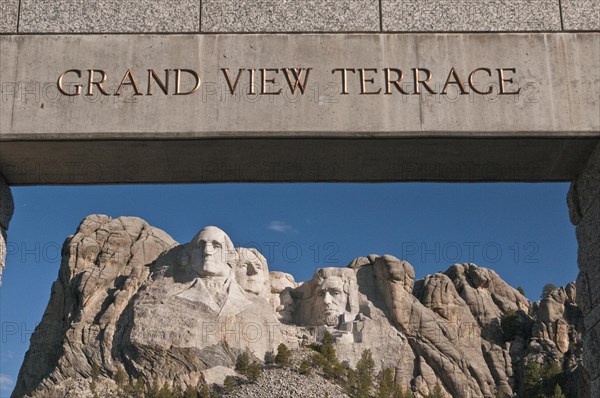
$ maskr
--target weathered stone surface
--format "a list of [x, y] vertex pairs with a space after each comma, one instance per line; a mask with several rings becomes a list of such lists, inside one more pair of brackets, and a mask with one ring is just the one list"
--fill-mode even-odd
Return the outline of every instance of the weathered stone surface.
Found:
[[[452, 35], [400, 34], [249, 35], [146, 35], [133, 38], [127, 35], [0, 36], [2, 52], [0, 80], [5, 83], [35, 80], [54, 84], [61, 73], [78, 65], [102, 65], [107, 74], [106, 89], [113, 95], [127, 70], [131, 68], [141, 88], [147, 87], [147, 68], [162, 69], [182, 65], [197, 70], [204, 85], [193, 95], [144, 95], [133, 97], [129, 85], [121, 96], [101, 96], [96, 89], [99, 100], [91, 101], [84, 96], [62, 97], [58, 100], [23, 100], [22, 95], [8, 95], [1, 105], [0, 140], [175, 138], [289, 137], [464, 137], [480, 136], [495, 137], [599, 137], [600, 117], [597, 111], [600, 100], [600, 83], [597, 79], [600, 34], [502, 34], [482, 36], [478, 34]], [[506, 83], [506, 91], [522, 89], [521, 96], [505, 95], [493, 101], [483, 95], [458, 97], [453, 100], [439, 93], [426, 102], [423, 94], [401, 95], [397, 89], [390, 95], [383, 94], [386, 88], [383, 68], [401, 68], [408, 86], [414, 86], [414, 70], [419, 65], [431, 70], [433, 91], [440, 93], [452, 67], [458, 71], [462, 81], [466, 81], [470, 72], [483, 65], [493, 70], [492, 76], [480, 75], [478, 83], [499, 85], [499, 65], [510, 65], [516, 72], [506, 71], [506, 78], [513, 78], [515, 84]], [[238, 68], [267, 67], [270, 59], [277, 65], [311, 69], [304, 95], [292, 94], [282, 70], [272, 74], [282, 91], [281, 95], [247, 95], [250, 73], [241, 73], [234, 101], [222, 69], [230, 67], [232, 76]], [[380, 95], [361, 95], [360, 73], [348, 72], [348, 95], [341, 95], [341, 72], [331, 73], [345, 65], [361, 68], [375, 68], [373, 84], [367, 83], [369, 92], [381, 90]], [[68, 82], [85, 82], [87, 74], [69, 73]], [[185, 73], [182, 89], [191, 90], [195, 80]]]
[[600, 30], [600, 3], [594, 0], [562, 0], [561, 5], [563, 22], [563, 26], [565, 30], [596, 31]]
[[14, 210], [14, 204], [12, 194], [10, 188], [0, 173], [0, 287], [2, 284], [2, 272], [5, 266], [7, 251], [6, 241], [7, 237], [7, 232]]
[[596, 307], [600, 304], [600, 294], [597, 287], [600, 286], [600, 275], [597, 271], [600, 266], [600, 256], [591, 259], [587, 266], [580, 269], [577, 279], [577, 289], [581, 292], [577, 297], [577, 303], [581, 306], [583, 313], [587, 315], [594, 311]]
[[511, 287], [505, 282], [492, 270], [478, 267], [474, 264], [455, 264], [446, 273], [456, 286], [456, 289], [469, 307], [474, 317], [481, 326], [486, 326], [491, 324], [509, 310], [520, 310], [525, 312], [529, 312], [530, 304], [528, 300], [515, 289]]
[[0, 174], [0, 227], [6, 230], [9, 228], [10, 221], [13, 215], [14, 211], [14, 203], [11, 191], [9, 186], [5, 179]]
[[598, 205], [600, 196], [600, 145], [596, 145], [596, 147], [587, 160], [576, 179], [572, 182], [569, 193], [568, 200], [569, 209], [572, 215], [571, 220], [573, 224], [578, 225], [581, 218], [587, 214], [591, 206]]
[[578, 252], [578, 263], [580, 271], [577, 280], [577, 302], [581, 307], [585, 320], [586, 333], [584, 339], [584, 366], [590, 377], [585, 379], [593, 397], [600, 394], [600, 382], [598, 382], [598, 372], [597, 361], [600, 344], [600, 335], [597, 331], [600, 317], [600, 294], [598, 290], [600, 283], [600, 228], [600, 146], [597, 146], [583, 169], [571, 185], [567, 200], [572, 221], [576, 226], [576, 233], [579, 245]]
[[17, 24], [18, 22], [18, 18], [19, 0], [5, 0], [0, 3], [0, 33], [16, 33], [18, 28]]
[[51, 0], [40, 2], [33, 0], [22, 0], [20, 14], [20, 33], [98, 33], [131, 32], [139, 33], [148, 32], [199, 32], [199, 25], [200, 5], [198, 0], [187, 0], [160, 2], [149, 0], [128, 0], [124, 1], [110, 0], [81, 0], [76, 2], [65, 0]]
[[101, 215], [93, 215], [83, 220], [74, 236], [67, 239], [64, 245], [62, 262], [57, 281], [53, 284], [51, 297], [44, 316], [31, 338], [30, 348], [20, 371], [18, 381], [12, 397], [20, 397], [36, 390], [38, 396], [45, 396], [59, 383], [66, 380], [90, 375], [92, 362], [100, 365], [107, 374], [113, 374], [117, 370], [112, 351], [114, 338], [118, 339], [118, 332], [122, 332], [118, 322], [129, 302], [150, 273], [148, 266], [163, 252], [177, 244], [166, 233], [150, 226], [141, 219], [128, 217], [114, 219]]
[[559, 0], [382, 0], [383, 31], [430, 31], [434, 32], [453, 31], [520, 31], [561, 30]]
[[379, 31], [380, 26], [379, 17], [379, 5], [377, 0], [340, 0], [333, 2], [325, 0], [242, 0], [238, 1], [224, 0], [203, 0], [202, 5], [202, 17], [201, 28], [203, 32], [340, 32]]
[[[579, 243], [578, 252], [578, 262], [580, 269], [596, 269], [592, 259], [600, 257], [600, 194], [599, 192], [596, 202], [592, 203], [587, 209], [582, 218], [576, 226], [576, 235]], [[598, 183], [600, 187], [600, 181]]]
[[[98, 364], [102, 372], [96, 387], [106, 397], [118, 397], [118, 387], [110, 380], [120, 368], [133, 377], [183, 387], [223, 382], [225, 376], [232, 375], [237, 355], [245, 351], [258, 363], [273, 353], [282, 341], [303, 357], [311, 355], [303, 346], [320, 341], [327, 331], [333, 336], [337, 358], [354, 368], [366, 348], [372, 351], [376, 369], [392, 368], [400, 385], [409, 386], [418, 398], [426, 397], [438, 383], [447, 396], [491, 397], [501, 391], [509, 395], [520, 391], [523, 367], [529, 361], [565, 360], [565, 379], [580, 397], [581, 335], [583, 324], [580, 309], [574, 302], [579, 294], [573, 284], [553, 291], [548, 298], [534, 306], [490, 270], [471, 264], [456, 264], [447, 270], [416, 281], [413, 266], [390, 255], [371, 255], [353, 260], [346, 268], [321, 268], [305, 283], [297, 284], [291, 275], [279, 272], [269, 273], [266, 259], [255, 249], [236, 248], [225, 232], [216, 227], [205, 227], [188, 243], [179, 246], [168, 235], [137, 218], [125, 217], [114, 219], [98, 215], [86, 217], [75, 235], [65, 242], [62, 265], [45, 315], [35, 332], [12, 397], [32, 396], [38, 398], [56, 395], [69, 398], [92, 396], [89, 384], [92, 364]], [[343, 398], [340, 388], [323, 383], [317, 375], [298, 381], [298, 376], [287, 371], [268, 371], [254, 386], [244, 387], [233, 395], [261, 398], [278, 393], [278, 386], [289, 385], [283, 396], [322, 396], [324, 391]], [[501, 316], [516, 309], [533, 327], [531, 338], [521, 335], [506, 343], [499, 326]], [[257, 386], [269, 390], [261, 393]]]
[[[565, 288], [560, 288], [555, 290], [547, 297], [541, 301], [537, 310], [537, 320], [539, 327], [534, 327], [534, 335], [553, 341], [556, 345], [557, 349], [563, 354], [569, 350], [571, 341], [570, 340], [573, 331], [571, 329], [583, 330], [583, 315], [580, 309], [576, 305], [572, 297], [575, 290], [574, 284], [570, 284]], [[568, 289], [571, 295], [567, 294]]]
[[[591, 380], [595, 380], [600, 378], [600, 362], [596, 359], [600, 357], [600, 324], [596, 324], [595, 326], [587, 330], [586, 329], [583, 351], [583, 360], [586, 371], [588, 372]], [[592, 389], [592, 391], [598, 391], [593, 389]]]

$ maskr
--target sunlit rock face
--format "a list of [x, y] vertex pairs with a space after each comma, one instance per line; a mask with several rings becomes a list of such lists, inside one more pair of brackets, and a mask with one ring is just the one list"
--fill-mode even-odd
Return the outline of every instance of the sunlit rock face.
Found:
[[[270, 270], [266, 258], [255, 249], [235, 247], [227, 233], [215, 226], [204, 227], [187, 243], [180, 245], [166, 234], [137, 218], [95, 215], [85, 218], [74, 235], [65, 242], [60, 271], [45, 314], [33, 336], [12, 397], [35, 396], [92, 397], [88, 381], [93, 363], [99, 365], [102, 375], [98, 388], [108, 397], [116, 390], [110, 380], [120, 367], [133, 377], [181, 386], [199, 386], [234, 367], [237, 356], [244, 351], [260, 362], [282, 342], [295, 349], [320, 340], [327, 331], [334, 337], [337, 355], [348, 366], [355, 366], [365, 348], [372, 351], [377, 369], [394, 368], [397, 381], [411, 388], [417, 397], [425, 397], [438, 383], [448, 396], [492, 397], [501, 392], [509, 395], [520, 391], [519, 381], [524, 362], [564, 359], [573, 390], [577, 393], [577, 368], [581, 360], [581, 314], [575, 302], [575, 285], [555, 290], [547, 299], [533, 305], [492, 271], [472, 264], [454, 264], [447, 271], [416, 280], [412, 265], [391, 255], [371, 255], [353, 260], [346, 268], [330, 267], [316, 269], [311, 280], [297, 284], [292, 275]], [[530, 327], [529, 335], [504, 342], [499, 319], [510, 311], [518, 311]]]

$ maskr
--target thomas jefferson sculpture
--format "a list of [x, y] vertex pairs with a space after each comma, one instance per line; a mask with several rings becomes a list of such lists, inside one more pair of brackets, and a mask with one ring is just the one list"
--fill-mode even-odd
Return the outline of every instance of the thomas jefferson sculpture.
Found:
[[266, 259], [255, 248], [238, 248], [237, 251], [239, 258], [236, 269], [236, 280], [245, 292], [254, 295], [268, 299], [268, 294], [270, 293], [269, 272]]

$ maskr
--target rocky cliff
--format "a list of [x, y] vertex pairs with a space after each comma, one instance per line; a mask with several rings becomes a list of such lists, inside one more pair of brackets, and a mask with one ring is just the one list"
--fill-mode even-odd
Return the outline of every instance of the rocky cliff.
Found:
[[93, 397], [89, 380], [94, 375], [98, 396], [115, 396], [117, 388], [113, 380], [120, 371], [149, 384], [155, 382], [184, 388], [222, 381], [224, 375], [231, 374], [239, 353], [248, 352], [255, 361], [263, 361], [281, 342], [296, 350], [319, 341], [326, 331], [334, 336], [337, 355], [350, 368], [356, 364], [365, 348], [372, 351], [377, 369], [394, 368], [396, 382], [410, 387], [417, 397], [425, 397], [438, 384], [447, 397], [529, 396], [525, 381], [538, 364], [557, 363], [568, 397], [585, 397], [582, 366], [582, 315], [576, 303], [575, 284], [553, 290], [543, 301], [533, 303], [501, 279], [494, 271], [471, 264], [453, 264], [447, 271], [416, 280], [412, 265], [389, 255], [371, 255], [353, 260], [346, 268], [321, 268], [311, 280], [298, 284], [290, 274], [269, 271], [266, 259], [254, 249], [235, 248], [226, 233], [215, 227], [206, 227], [187, 244], [178, 244], [166, 233], [137, 218], [94, 215], [83, 220], [76, 233], [65, 241], [60, 269], [46, 312], [34, 333], [12, 397]]

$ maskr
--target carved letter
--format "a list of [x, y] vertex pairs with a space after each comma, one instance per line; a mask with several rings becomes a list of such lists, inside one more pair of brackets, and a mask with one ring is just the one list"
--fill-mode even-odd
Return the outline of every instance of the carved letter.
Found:
[[509, 71], [513, 73], [517, 73], [515, 68], [499, 68], [498, 70], [497, 68], [499, 75], [500, 95], [515, 95], [519, 94], [521, 89], [520, 88], [515, 92], [516, 91], [510, 92], [506, 92], [505, 83], [504, 85], [505, 82], [512, 83], [513, 83], [513, 79], [511, 78], [506, 79], [504, 76], [504, 71]]
[[261, 85], [261, 94], [264, 95], [280, 95], [282, 91], [282, 89], [280, 89], [276, 92], [267, 92], [266, 89], [266, 83], [267, 83], [275, 84], [275, 78], [271, 79], [267, 79], [266, 77], [266, 73], [269, 72], [275, 72], [276, 74], [280, 71], [277, 69], [261, 69], [262, 82]]
[[[176, 86], [175, 95], [189, 95], [195, 92], [200, 88], [201, 84], [201, 80], [199, 76], [194, 70], [188, 69], [175, 69], [176, 73]], [[194, 77], [195, 81], [195, 85], [193, 89], [191, 91], [187, 92], [181, 92], [180, 88], [181, 78], [181, 72], [185, 72], [190, 74]]]
[[[421, 93], [420, 89], [420, 85], [422, 84], [424, 88], [432, 94], [437, 94], [430, 88], [428, 83], [430, 82], [432, 78], [432, 74], [431, 73], [428, 69], [422, 68], [413, 68], [414, 78], [414, 94], [419, 94]], [[427, 77], [425, 80], [420, 80], [419, 77], [419, 71], [422, 71], [426, 73]]]
[[339, 68], [331, 70], [333, 75], [336, 72], [341, 72], [342, 78], [342, 90], [341, 94], [344, 95], [348, 95], [347, 86], [347, 72], [349, 71], [355, 73], [356, 71], [355, 69], [345, 68]]
[[232, 84], [229, 73], [229, 68], [224, 68], [220, 69], [222, 70], [225, 76], [227, 84], [232, 95], [235, 94], [235, 91], [239, 82], [241, 74], [245, 69], [240, 68], [238, 72], [238, 74], [236, 78], [235, 83]]
[[[300, 68], [299, 69], [293, 68], [289, 69], [287, 68], [283, 68], [284, 73], [290, 87], [292, 94], [295, 94], [296, 88], [299, 88], [301, 94], [304, 94], [309, 74], [312, 68], [306, 68], [308, 69]], [[306, 75], [303, 83], [300, 81], [304, 70], [306, 70]], [[292, 79], [289, 74], [289, 70], [291, 70], [295, 81], [292, 84]]]
[[[458, 86], [461, 95], [465, 95], [468, 94], [463, 83], [461, 81], [459, 76], [455, 69], [456, 68], [452, 68], [447, 78], [442, 90], [441, 94], [445, 95], [447, 87], [451, 84], [454, 84]], [[454, 81], [451, 81], [452, 78], [454, 78]]]
[[[107, 77], [106, 73], [102, 70], [98, 70], [90, 69], [87, 71], [89, 72], [88, 87], [87, 93], [86, 96], [92, 96], [93, 94], [93, 86], [96, 85], [101, 93], [106, 96], [110, 95], [102, 86], [102, 84], [106, 81]], [[94, 74], [97, 72], [102, 76], [100, 81], [94, 81]]]
[[147, 95], [152, 95], [151, 90], [151, 80], [154, 79], [160, 88], [164, 93], [166, 95], [168, 95], [169, 77], [169, 69], [165, 69], [165, 82], [163, 83], [153, 69], [148, 69], [148, 80]]
[[368, 79], [366, 79], [365, 74], [366, 76], [366, 72], [373, 72], [377, 73], [377, 69], [368, 69], [362, 68], [360, 69], [359, 70], [360, 74], [361, 86], [361, 95], [376, 94], [380, 94], [381, 92], [381, 87], [378, 91], [374, 92], [367, 92], [366, 89], [366, 83], [368, 82], [372, 84], [374, 84], [374, 78]]
[[249, 90], [248, 94], [251, 95], [256, 95], [255, 89], [254, 84], [255, 86], [255, 69], [250, 69], [249, 72], [250, 77]]
[[62, 73], [59, 77], [57, 83], [58, 90], [64, 95], [67, 96], [76, 96], [81, 95], [82, 87], [82, 85], [75, 85], [75, 92], [71, 94], [65, 91], [63, 85], [63, 81], [64, 77], [66, 74], [71, 72], [76, 74], [80, 79], [81, 77], [81, 70], [71, 69]]
[[[384, 68], [386, 83], [386, 90], [385, 94], [392, 94], [391, 89], [392, 84], [396, 87], [401, 94], [408, 95], [408, 93], [402, 88], [401, 83], [403, 79], [403, 73], [400, 69], [392, 68]], [[390, 75], [391, 70], [398, 75], [398, 79], [395, 80], [391, 80]]]
[[[133, 87], [134, 91], [134, 95], [142, 95], [139, 89], [139, 87], [133, 75], [131, 68], [129, 68], [126, 72], [123, 78], [114, 95], [117, 96], [121, 95], [121, 91], [124, 85], [130, 85]], [[126, 79], [129, 79], [129, 82], [125, 83]]]
[[481, 71], [485, 71], [491, 78], [492, 74], [492, 73], [490, 69], [486, 68], [477, 68], [470, 73], [468, 80], [469, 85], [472, 90], [476, 93], [482, 95], [488, 95], [492, 93], [493, 89], [491, 85], [489, 87], [487, 91], [483, 92], [484, 91], [479, 91], [475, 86], [474, 80], [473, 79], [476, 72]]

